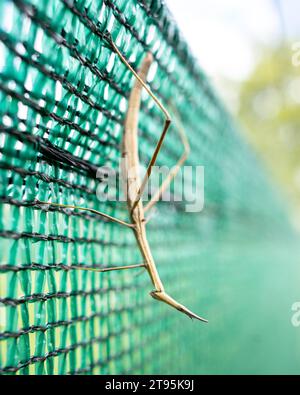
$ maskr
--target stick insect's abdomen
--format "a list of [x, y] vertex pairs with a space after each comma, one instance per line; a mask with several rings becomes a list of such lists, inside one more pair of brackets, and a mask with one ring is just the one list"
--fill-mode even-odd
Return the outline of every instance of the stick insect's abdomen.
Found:
[[[141, 99], [142, 84], [137, 79], [136, 81], [130, 95], [124, 131], [122, 149], [122, 178], [125, 185], [125, 191], [127, 199], [128, 210], [132, 211], [134, 202], [138, 194], [141, 183], [139, 173], [140, 166], [138, 148], [138, 121]], [[145, 82], [150, 67], [154, 58], [151, 53], [148, 53], [144, 59], [139, 74], [140, 78]], [[140, 213], [143, 217], [143, 209], [142, 205], [138, 204]], [[134, 222], [138, 221], [140, 218], [133, 218]], [[136, 210], [132, 213], [132, 214], [136, 215]]]
[[[126, 117], [122, 151], [122, 175], [125, 186], [125, 191], [127, 198], [128, 209], [131, 214], [132, 220], [136, 227], [134, 231], [139, 248], [144, 258], [146, 267], [148, 271], [155, 289], [163, 290], [163, 286], [159, 277], [151, 252], [147, 239], [146, 234], [144, 212], [143, 203], [141, 198], [135, 206], [134, 204], [139, 192], [140, 186], [139, 165], [140, 167], [138, 148], [138, 120], [141, 100], [142, 84], [136, 80], [130, 95], [127, 115]], [[139, 76], [143, 81], [145, 81], [153, 59], [152, 53], [148, 53], [142, 63]]]

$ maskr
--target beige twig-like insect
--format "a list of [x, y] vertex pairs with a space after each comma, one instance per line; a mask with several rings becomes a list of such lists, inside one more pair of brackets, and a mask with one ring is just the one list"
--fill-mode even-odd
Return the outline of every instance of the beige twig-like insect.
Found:
[[[122, 148], [122, 178], [126, 188], [127, 205], [132, 223], [128, 223], [124, 221], [93, 209], [63, 204], [44, 202], [40, 202], [51, 205], [88, 211], [104, 217], [109, 220], [132, 229], [136, 237], [137, 243], [144, 260], [143, 264], [116, 267], [100, 269], [86, 268], [83, 267], [79, 269], [97, 271], [102, 272], [114, 270], [120, 270], [143, 267], [147, 270], [155, 289], [149, 294], [155, 299], [163, 302], [192, 318], [207, 322], [205, 319], [200, 317], [175, 300], [166, 293], [156, 267], [146, 235], [146, 222], [145, 214], [159, 199], [164, 191], [176, 175], [180, 167], [186, 161], [189, 151], [189, 145], [183, 129], [179, 128], [180, 135], [184, 149], [184, 153], [176, 164], [169, 173], [157, 191], [145, 207], [144, 206], [141, 197], [151, 173], [165, 136], [171, 122], [171, 120], [168, 112], [146, 84], [146, 80], [147, 74], [153, 60], [152, 54], [148, 53], [142, 63], [139, 73], [136, 73], [113, 42], [112, 40], [110, 43], [113, 49], [118, 55], [125, 65], [129, 68], [136, 78], [136, 81], [130, 95], [127, 115], [125, 123]], [[141, 95], [142, 88], [144, 88], [152, 98], [163, 113], [165, 117], [165, 122], [163, 130], [147, 169], [146, 174], [141, 183], [139, 176], [138, 131], [138, 118], [140, 109]], [[130, 178], [127, 176], [130, 169]]]

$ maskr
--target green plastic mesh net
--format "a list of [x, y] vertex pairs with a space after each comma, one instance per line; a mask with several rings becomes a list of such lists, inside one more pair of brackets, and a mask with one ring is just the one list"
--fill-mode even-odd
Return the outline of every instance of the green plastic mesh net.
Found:
[[[230, 117], [197, 64], [164, 3], [159, 0], [54, 0], [46, 2], [35, 0], [0, 0], [0, 114], [1, 119], [0, 160], [1, 183], [0, 230], [1, 243], [0, 258], [1, 315], [0, 326], [0, 373], [5, 374], [77, 374], [194, 373], [242, 371], [261, 372], [267, 364], [271, 372], [283, 367], [291, 373], [299, 361], [295, 346], [299, 339], [289, 321], [290, 306], [297, 294], [297, 276], [284, 276], [292, 271], [299, 274], [296, 263], [286, 258], [281, 241], [294, 239], [280, 201], [269, 184], [258, 160], [236, 131]], [[95, 193], [101, 183], [95, 176], [99, 165], [118, 169], [124, 120], [134, 77], [114, 52], [106, 39], [108, 33], [133, 67], [137, 70], [147, 51], [151, 51], [155, 59], [148, 82], [165, 106], [176, 106], [192, 148], [187, 164], [205, 166], [205, 206], [201, 213], [186, 213], [179, 202], [159, 202], [156, 214], [148, 224], [149, 241], [160, 273], [169, 293], [196, 312], [208, 318], [210, 322], [207, 326], [192, 321], [150, 297], [151, 283], [146, 273], [132, 270], [101, 273], [73, 269], [81, 265], [97, 268], [138, 263], [141, 259], [132, 231], [87, 212], [44, 205], [39, 202], [48, 201], [93, 208], [124, 219], [128, 216], [125, 204], [120, 202], [100, 202]], [[148, 163], [162, 128], [162, 116], [149, 96], [144, 93], [139, 122], [139, 149], [142, 163]], [[172, 167], [181, 153], [182, 147], [172, 126], [158, 158], [158, 164]], [[276, 290], [286, 287], [288, 291], [280, 298]], [[279, 342], [279, 335], [284, 332], [286, 341]], [[282, 358], [274, 358], [275, 349]]]

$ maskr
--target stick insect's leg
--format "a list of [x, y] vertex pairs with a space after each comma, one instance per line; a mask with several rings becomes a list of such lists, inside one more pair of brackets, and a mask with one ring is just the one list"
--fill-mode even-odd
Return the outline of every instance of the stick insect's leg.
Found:
[[140, 200], [152, 171], [152, 167], [153, 167], [156, 161], [157, 157], [162, 145], [164, 139], [171, 123], [171, 118], [167, 110], [163, 105], [158, 98], [152, 91], [138, 74], [131, 66], [125, 58], [121, 52], [115, 44], [111, 38], [110, 43], [115, 52], [116, 52], [122, 61], [128, 68], [133, 74], [154, 101], [158, 107], [164, 115], [165, 119], [164, 126], [160, 137], [158, 141], [151, 159], [147, 167], [146, 173], [142, 181], [136, 197], [136, 199], [132, 207], [131, 211], [132, 213]]
[[[78, 206], [75, 206], [64, 204], [55, 203], [39, 201], [40, 204], [44, 204], [61, 207], [66, 208], [71, 208], [80, 210], [84, 210], [101, 216], [111, 221], [115, 222], [119, 224], [133, 228], [135, 224], [131, 224], [123, 221], [117, 218], [111, 216], [107, 214], [101, 212], [94, 209], [86, 208]], [[132, 269], [144, 267], [145, 269], [146, 265], [143, 263], [141, 264], [137, 264], [121, 266], [117, 266], [101, 268], [101, 269], [89, 267], [84, 267], [84, 266], [74, 268], [77, 270], [82, 270], [98, 272], [103, 272]]]
[[94, 209], [77, 206], [76, 206], [65, 204], [56, 203], [39, 201], [39, 204], [43, 204], [53, 206], [65, 208], [70, 208], [85, 211], [91, 212], [92, 213], [103, 217], [109, 220], [110, 221], [118, 223], [118, 224], [132, 228], [136, 227], [135, 226], [134, 224], [128, 223], [115, 217], [109, 215]]
[[182, 124], [180, 120], [178, 115], [176, 113], [176, 117], [175, 117], [178, 130], [184, 148], [184, 152], [176, 164], [170, 171], [156, 192], [151, 198], [149, 202], [144, 206], [144, 212], [145, 212], [152, 208], [159, 200], [164, 192], [171, 182], [176, 176], [181, 167], [187, 159], [190, 152], [190, 146], [185, 132]]
[[98, 272], [106, 272], [111, 271], [124, 270], [137, 268], [144, 267], [145, 269], [145, 264], [135, 264], [131, 265], [121, 266], [108, 267], [101, 269], [89, 267], [76, 267], [77, 270], [82, 270]]

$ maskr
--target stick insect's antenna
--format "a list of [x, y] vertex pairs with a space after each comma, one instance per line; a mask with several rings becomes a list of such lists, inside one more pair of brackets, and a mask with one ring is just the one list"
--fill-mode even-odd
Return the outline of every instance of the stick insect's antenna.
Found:
[[130, 227], [131, 228], [135, 228], [135, 225], [111, 216], [107, 214], [91, 208], [88, 208], [77, 206], [66, 204], [55, 203], [49, 202], [39, 201], [39, 204], [42, 204], [51, 206], [55, 206], [64, 208], [79, 209], [77, 210], [87, 211], [92, 213], [103, 217], [109, 220], [110, 221], [118, 223], [124, 226]]
[[162, 145], [163, 141], [171, 123], [171, 118], [167, 110], [163, 105], [158, 98], [147, 85], [140, 77], [128, 62], [110, 37], [108, 40], [114, 50], [118, 55], [122, 61], [128, 68], [132, 72], [135, 77], [141, 84], [163, 113], [165, 117], [165, 121], [162, 133], [158, 141], [151, 159], [147, 167], [146, 173], [142, 181], [137, 194], [135, 201], [132, 207], [131, 214], [135, 208], [140, 200], [144, 190], [147, 182], [150, 176], [152, 171], [152, 167], [153, 167], [156, 161], [157, 157]]

